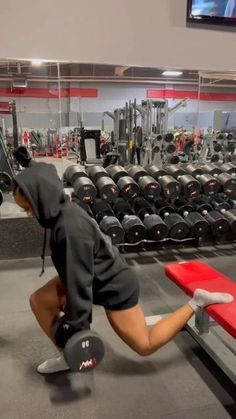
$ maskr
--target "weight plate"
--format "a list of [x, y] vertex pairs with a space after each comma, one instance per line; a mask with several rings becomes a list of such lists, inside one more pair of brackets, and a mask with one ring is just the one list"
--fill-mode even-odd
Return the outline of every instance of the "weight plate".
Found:
[[125, 233], [120, 223], [117, 218], [112, 216], [113, 217], [104, 217], [99, 226], [102, 232], [110, 237], [113, 245], [119, 244], [123, 242]]
[[179, 163], [180, 160], [178, 156], [172, 156], [170, 160], [170, 163], [175, 165]]
[[97, 190], [93, 183], [89, 178], [84, 177], [80, 177], [75, 180], [74, 184], [74, 188], [75, 194], [77, 198], [86, 203], [90, 203], [93, 202], [97, 195]]
[[174, 139], [174, 135], [171, 133], [167, 133], [165, 136], [165, 142], [168, 142], [169, 143], [173, 141]]
[[148, 232], [148, 239], [158, 241], [162, 240], [167, 237], [168, 233], [168, 228], [166, 224], [164, 222], [158, 215], [154, 214], [146, 217], [145, 218], [143, 222]]
[[218, 162], [220, 158], [218, 154], [214, 154], [213, 156], [212, 154], [211, 161], [213, 163], [214, 163]]
[[171, 154], [175, 152], [176, 150], [176, 148], [174, 144], [168, 144], [168, 146], [166, 148], [166, 153]]
[[78, 332], [71, 337], [68, 341], [64, 349], [64, 356], [67, 363], [71, 371], [78, 372], [87, 372], [93, 369], [100, 364], [103, 359], [105, 353], [105, 349], [104, 344], [100, 337], [93, 331], [86, 330], [84, 331]]
[[217, 153], [221, 151], [222, 149], [222, 148], [221, 144], [215, 144], [214, 147], [214, 152]]
[[126, 233], [126, 239], [128, 243], [136, 243], [145, 239], [146, 235], [146, 229], [144, 225], [141, 221], [137, 216], [127, 216], [129, 217], [125, 217], [122, 223], [122, 227], [123, 227]]
[[181, 216], [175, 213], [171, 214], [166, 217], [165, 218], [165, 222], [170, 231], [170, 237], [177, 240], [180, 240], [185, 239], [189, 232], [189, 228], [187, 224]]

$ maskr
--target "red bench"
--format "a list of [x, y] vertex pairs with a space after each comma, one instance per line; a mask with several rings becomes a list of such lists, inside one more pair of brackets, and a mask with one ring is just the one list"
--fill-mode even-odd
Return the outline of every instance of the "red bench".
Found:
[[195, 290], [199, 288], [212, 292], [222, 292], [231, 294], [234, 298], [234, 302], [227, 304], [217, 304], [209, 306], [205, 310], [210, 317], [212, 318], [230, 334], [234, 338], [236, 338], [236, 282], [232, 281], [232, 280], [206, 264], [198, 261], [192, 261], [190, 262], [185, 262], [169, 264], [165, 268], [166, 276], [170, 279], [188, 295], [192, 297]]

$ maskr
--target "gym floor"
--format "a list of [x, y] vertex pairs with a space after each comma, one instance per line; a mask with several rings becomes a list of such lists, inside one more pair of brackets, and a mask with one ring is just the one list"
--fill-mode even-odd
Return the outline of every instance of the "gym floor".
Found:
[[[30, 311], [28, 300], [30, 294], [55, 274], [49, 258], [46, 263], [47, 267], [45, 275], [39, 279], [41, 258], [18, 260], [0, 261], [0, 270], [1, 274], [0, 287], [1, 302], [0, 309], [0, 352], [1, 390], [0, 395], [1, 417], [5, 419], [45, 418], [120, 419], [154, 418], [173, 419], [223, 419], [236, 417], [236, 394], [235, 387], [204, 352], [186, 331], [181, 331], [174, 341], [154, 355], [144, 359], [134, 353], [120, 341], [111, 328], [107, 321], [102, 308], [94, 306], [93, 328], [99, 332], [105, 341], [106, 355], [102, 364], [92, 372], [85, 374], [62, 373], [52, 376], [43, 377], [36, 373], [37, 365], [58, 352], [42, 333]], [[164, 276], [163, 265], [172, 261], [188, 260], [193, 258], [205, 261], [236, 280], [235, 265], [236, 245], [231, 244], [197, 249], [189, 247], [137, 253], [130, 253], [126, 256], [127, 260], [139, 274], [141, 287], [141, 301], [146, 317], [169, 312], [188, 299]], [[222, 336], [231, 346], [235, 343], [227, 336]]]

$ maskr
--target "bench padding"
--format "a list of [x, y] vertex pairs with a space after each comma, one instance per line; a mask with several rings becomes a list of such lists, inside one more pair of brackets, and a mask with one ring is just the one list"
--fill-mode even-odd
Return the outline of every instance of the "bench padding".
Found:
[[236, 339], [236, 282], [222, 274], [218, 271], [204, 263], [196, 261], [189, 262], [185, 262], [170, 264], [165, 267], [166, 276], [170, 279], [188, 295], [192, 297], [195, 290], [199, 288], [212, 292], [221, 292], [233, 295], [234, 301], [228, 304], [217, 304], [209, 306], [205, 309], [210, 316], [232, 336]]

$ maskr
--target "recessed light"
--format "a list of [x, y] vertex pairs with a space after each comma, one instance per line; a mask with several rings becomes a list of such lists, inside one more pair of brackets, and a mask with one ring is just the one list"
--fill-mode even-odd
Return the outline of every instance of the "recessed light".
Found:
[[161, 74], [164, 76], [180, 76], [184, 73], [181, 71], [165, 71]]
[[39, 59], [32, 59], [31, 62], [32, 65], [35, 66], [39, 66], [43, 64], [43, 61]]

